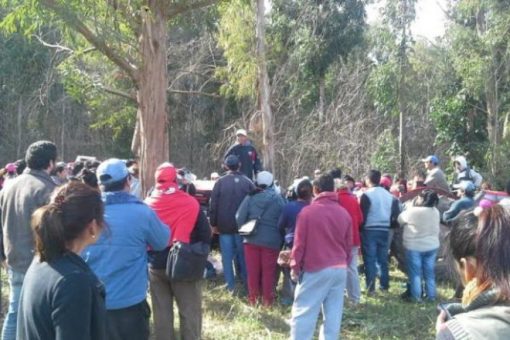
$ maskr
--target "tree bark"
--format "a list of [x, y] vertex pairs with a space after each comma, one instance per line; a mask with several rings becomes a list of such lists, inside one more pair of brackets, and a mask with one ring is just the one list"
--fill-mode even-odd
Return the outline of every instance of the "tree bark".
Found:
[[321, 76], [319, 80], [319, 121], [323, 123], [324, 118], [325, 108], [325, 81], [324, 76]]
[[169, 148], [168, 130], [167, 99], [166, 91], [168, 82], [167, 65], [167, 32], [166, 27], [167, 17], [165, 0], [149, 0], [142, 16], [143, 20], [140, 41], [140, 50], [142, 58], [142, 64], [137, 83], [138, 89], [137, 93], [139, 129], [140, 137], [139, 142], [140, 176], [143, 194], [154, 185], [154, 174], [158, 165], [168, 160]]
[[271, 94], [267, 69], [265, 46], [265, 5], [264, 0], [257, 0], [256, 40], [257, 42], [256, 51], [258, 67], [258, 81], [259, 87], [258, 91], [259, 101], [259, 109], [262, 113], [263, 137], [262, 159], [264, 168], [274, 173], [274, 141], [273, 118], [271, 107]]

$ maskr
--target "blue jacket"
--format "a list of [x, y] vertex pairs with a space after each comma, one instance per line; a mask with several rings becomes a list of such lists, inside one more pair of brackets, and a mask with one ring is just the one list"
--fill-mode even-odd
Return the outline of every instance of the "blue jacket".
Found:
[[[236, 219], [239, 227], [250, 220], [262, 216], [258, 223], [256, 234], [244, 237], [244, 243], [253, 244], [259, 246], [280, 250], [283, 242], [283, 238], [278, 228], [278, 220], [285, 203], [283, 197], [275, 193], [274, 189], [271, 187], [255, 194], [246, 196], [239, 208], [236, 214]], [[264, 208], [266, 208], [264, 213], [262, 214]]]
[[163, 250], [168, 244], [170, 236], [170, 229], [160, 221], [154, 211], [134, 196], [125, 192], [108, 192], [103, 194], [103, 200], [105, 204], [105, 219], [106, 225], [105, 229], [96, 243], [88, 247], [83, 251], [82, 256], [94, 272], [105, 285], [106, 291], [106, 309], [111, 310], [125, 308], [139, 303], [145, 300], [148, 286], [148, 258], [147, 251], [149, 246], [154, 250]]
[[297, 201], [292, 201], [286, 204], [283, 209], [278, 222], [278, 226], [280, 231], [284, 235], [285, 246], [292, 250], [295, 231], [296, 223], [298, 215], [303, 208], [310, 204], [311, 202], [295, 200]]

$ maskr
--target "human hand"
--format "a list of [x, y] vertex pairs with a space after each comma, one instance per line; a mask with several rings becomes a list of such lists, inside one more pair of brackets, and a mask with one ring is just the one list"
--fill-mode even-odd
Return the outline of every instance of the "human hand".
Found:
[[294, 282], [298, 282], [299, 275], [300, 274], [296, 273], [296, 271], [292, 269], [290, 273], [291, 279]]
[[441, 310], [436, 320], [436, 334], [437, 334], [443, 330], [446, 326], [447, 316], [445, 311], [443, 310]]
[[219, 234], [219, 231], [217, 226], [213, 226], [211, 227], [212, 229], [212, 233], [215, 234]]

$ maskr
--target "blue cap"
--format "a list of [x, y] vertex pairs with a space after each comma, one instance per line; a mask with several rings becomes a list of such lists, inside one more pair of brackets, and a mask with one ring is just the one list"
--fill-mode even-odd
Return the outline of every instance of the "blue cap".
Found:
[[433, 155], [429, 155], [429, 156], [423, 159], [422, 158], [422, 162], [432, 162], [432, 163], [437, 165], [438, 163], [439, 165], [439, 160], [437, 156]]
[[101, 163], [97, 169], [96, 173], [99, 181], [99, 184], [103, 185], [121, 181], [126, 178], [129, 174], [128, 170], [124, 161], [115, 158], [111, 158]]
[[226, 157], [224, 162], [226, 166], [230, 167], [238, 165], [240, 161], [237, 155], [236, 155], [233, 154]]

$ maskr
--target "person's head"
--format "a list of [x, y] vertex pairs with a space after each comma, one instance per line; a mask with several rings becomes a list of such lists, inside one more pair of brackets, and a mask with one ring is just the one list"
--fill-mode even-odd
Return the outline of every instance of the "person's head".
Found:
[[89, 169], [83, 168], [78, 177], [81, 181], [81, 182], [90, 186], [93, 188], [97, 189], [99, 188], [98, 181], [96, 174], [94, 169]]
[[471, 181], [461, 181], [456, 187], [458, 188], [459, 196], [461, 196], [474, 197], [475, 191], [476, 189], [474, 185]]
[[128, 166], [128, 170], [130, 174], [130, 175], [136, 178], [140, 177], [139, 176], [139, 168], [138, 163], [134, 162], [129, 166], [128, 165], [127, 161], [126, 164], [127, 168]]
[[373, 169], [367, 173], [366, 178], [367, 186], [372, 187], [378, 186], [380, 182], [381, 178], [381, 172], [377, 170]]
[[338, 167], [331, 170], [330, 170], [329, 174], [335, 179], [341, 179], [342, 177], [342, 170]]
[[72, 176], [77, 177], [83, 168], [85, 168], [85, 163], [81, 161], [77, 161], [75, 162], [74, 162], [72, 170]]
[[219, 172], [212, 172], [210, 175], [210, 180], [213, 181], [217, 181], [220, 177], [221, 176], [217, 173]]
[[57, 149], [55, 144], [49, 141], [39, 141], [30, 145], [26, 151], [25, 158], [26, 163], [29, 168], [33, 170], [44, 170], [50, 173], [54, 166], [57, 156]]
[[322, 174], [322, 171], [319, 169], [315, 169], [314, 172], [314, 179], [318, 179]]
[[111, 158], [101, 163], [97, 169], [96, 174], [102, 191], [106, 192], [129, 191], [130, 187], [129, 173], [124, 161], [115, 158]]
[[352, 191], [355, 185], [355, 182], [354, 178], [349, 175], [345, 175], [343, 178], [345, 184], [347, 185], [348, 189]]
[[476, 278], [476, 287], [468, 292], [463, 292], [471, 296], [463, 296], [463, 301], [470, 300], [487, 289], [495, 288], [499, 293], [499, 299], [509, 301], [510, 297], [510, 212], [498, 204], [482, 211], [478, 219], [472, 214], [468, 214], [463, 218], [452, 228], [449, 238], [451, 252], [456, 262], [464, 285]]
[[11, 176], [13, 176], [17, 174], [16, 170], [17, 168], [15, 163], [7, 163], [5, 167], [6, 173]]
[[418, 206], [427, 207], [436, 207], [439, 201], [439, 199], [438, 194], [431, 190], [423, 190], [420, 194], [417, 203]]
[[232, 154], [232, 155], [227, 156], [224, 161], [225, 166], [228, 170], [232, 171], [236, 171], [239, 170], [240, 166], [240, 161], [238, 157], [238, 156]]
[[311, 200], [313, 193], [313, 186], [310, 180], [306, 179], [302, 179], [298, 184], [296, 188], [297, 199], [305, 201], [307, 201]]
[[439, 163], [439, 160], [437, 156], [433, 155], [429, 155], [429, 156], [423, 159], [422, 160], [426, 169], [429, 170], [431, 170], [437, 167]]
[[316, 195], [325, 192], [334, 192], [335, 190], [335, 185], [333, 177], [329, 174], [323, 174], [325, 175], [321, 175], [318, 179], [314, 180], [313, 184], [314, 188], [314, 192]]
[[455, 170], [458, 172], [460, 172], [464, 171], [467, 167], [467, 162], [465, 157], [463, 156], [458, 156], [456, 157], [455, 157], [453, 162]]
[[20, 159], [15, 162], [16, 168], [16, 173], [19, 175], [23, 173], [23, 172], [26, 168], [26, 161], [24, 159]]
[[265, 189], [269, 187], [273, 184], [274, 177], [273, 177], [272, 173], [271, 173], [267, 171], [262, 171], [258, 173], [257, 174], [255, 183], [258, 188]]
[[177, 191], [179, 188], [177, 181], [177, 170], [173, 164], [168, 162], [164, 162], [156, 168], [155, 177], [155, 183], [156, 181], [155, 188], [158, 190], [165, 191], [170, 190]]
[[104, 209], [100, 194], [98, 191], [82, 183], [75, 181], [67, 184], [57, 189], [53, 194], [49, 204], [36, 210], [32, 218], [32, 227], [34, 231], [36, 253], [40, 257], [40, 261], [49, 262], [61, 256], [68, 251], [80, 252], [85, 247], [95, 242], [103, 229], [103, 217]]
[[236, 131], [237, 142], [242, 145], [244, 145], [247, 141], [248, 137], [247, 135], [247, 131], [244, 129], [240, 129]]
[[393, 177], [389, 174], [384, 174], [381, 176], [380, 183], [379, 181], [380, 186], [386, 189], [387, 190], [389, 190], [393, 183], [392, 178]]
[[65, 180], [67, 179], [67, 166], [65, 162], [58, 162], [55, 167], [55, 175], [59, 177], [60, 179]]

